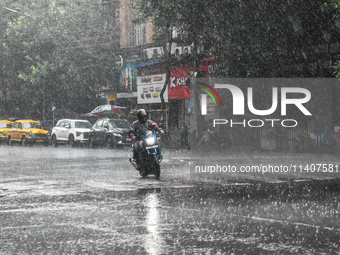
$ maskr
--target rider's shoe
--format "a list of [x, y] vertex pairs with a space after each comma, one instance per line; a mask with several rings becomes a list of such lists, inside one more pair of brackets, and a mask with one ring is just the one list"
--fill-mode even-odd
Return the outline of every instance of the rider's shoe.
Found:
[[159, 162], [162, 162], [163, 158], [163, 157], [162, 153], [160, 156], [159, 154]]
[[136, 170], [139, 171], [140, 167], [141, 168], [140, 164], [138, 164], [136, 160], [132, 158], [129, 159], [129, 160]]
[[137, 161], [136, 163], [136, 169], [138, 172], [141, 168], [141, 166]]

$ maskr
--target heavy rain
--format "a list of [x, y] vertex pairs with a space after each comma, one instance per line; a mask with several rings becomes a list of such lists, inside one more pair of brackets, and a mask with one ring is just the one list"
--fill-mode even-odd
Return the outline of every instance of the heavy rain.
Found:
[[16, 0], [0, 0], [0, 254], [340, 254], [339, 168], [340, 136], [339, 0], [321, 1], [255, 1], [101, 0]]

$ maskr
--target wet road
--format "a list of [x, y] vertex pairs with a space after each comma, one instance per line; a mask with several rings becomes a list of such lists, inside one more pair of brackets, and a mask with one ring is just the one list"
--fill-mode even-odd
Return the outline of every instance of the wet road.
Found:
[[[236, 172], [228, 174], [195, 174], [188, 164], [201, 164], [206, 161], [202, 155], [193, 155], [185, 151], [164, 151], [165, 158], [162, 167], [161, 177], [159, 181], [152, 176], [142, 179], [127, 160], [130, 155], [130, 150], [116, 150], [58, 147], [15, 147], [0, 146], [1, 157], [0, 174], [0, 254], [294, 254], [340, 254], [339, 238], [340, 234], [339, 208], [340, 186], [336, 179], [337, 173], [332, 172], [328, 175], [318, 173], [278, 174]], [[221, 164], [226, 160], [235, 166], [266, 163], [277, 164], [277, 158], [282, 158], [282, 154], [256, 155], [250, 159], [241, 153], [236, 153], [229, 158], [225, 156], [215, 160]], [[299, 158], [291, 155], [280, 164], [305, 164], [313, 162], [306, 154]], [[318, 174], [323, 181], [317, 179], [309, 180]], [[333, 157], [325, 162], [335, 163]], [[322, 162], [314, 156], [315, 162]]]

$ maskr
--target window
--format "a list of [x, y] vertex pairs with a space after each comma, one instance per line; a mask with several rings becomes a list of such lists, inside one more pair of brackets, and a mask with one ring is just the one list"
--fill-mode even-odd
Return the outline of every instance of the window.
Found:
[[125, 128], [129, 129], [130, 127], [130, 126], [129, 122], [128, 122], [124, 120], [110, 120], [109, 122], [112, 126], [114, 128]]
[[61, 123], [60, 121], [57, 125], [57, 127], [65, 127], [67, 123], [66, 121], [62, 121]]
[[138, 23], [139, 24], [134, 24], [133, 33], [134, 40], [134, 44], [135, 46], [145, 44], [146, 42], [146, 26], [147, 25]]
[[105, 128], [108, 128], [109, 127], [108, 122], [109, 121], [104, 121], [102, 126]]
[[87, 128], [89, 129], [93, 126], [89, 123], [91, 122], [75, 122], [74, 125], [75, 128]]
[[41, 125], [39, 124], [41, 123], [31, 122], [27, 122], [23, 123], [24, 130], [25, 129], [34, 128], [38, 129], [42, 129]]
[[118, 22], [119, 22], [120, 18], [120, 10], [118, 7], [115, 11], [115, 17]]
[[103, 126], [102, 125], [103, 121], [98, 121], [94, 126], [95, 128], [99, 128]]
[[0, 124], [0, 128], [11, 128], [12, 126], [12, 124], [11, 123], [1, 122]]

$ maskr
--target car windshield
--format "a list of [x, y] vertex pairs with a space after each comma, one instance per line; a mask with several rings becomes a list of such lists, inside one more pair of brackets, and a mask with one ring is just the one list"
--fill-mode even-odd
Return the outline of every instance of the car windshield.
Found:
[[12, 126], [12, 124], [11, 123], [1, 122], [0, 123], [0, 128], [11, 128]]
[[24, 122], [23, 124], [23, 128], [26, 129], [33, 128], [38, 129], [42, 129], [42, 127], [40, 123], [32, 122]]
[[129, 122], [128, 122], [124, 120], [110, 120], [109, 122], [112, 126], [114, 128], [130, 128], [130, 126]]
[[90, 122], [79, 122], [81, 121], [73, 123], [75, 124], [75, 128], [83, 128], [90, 129], [92, 126]]

